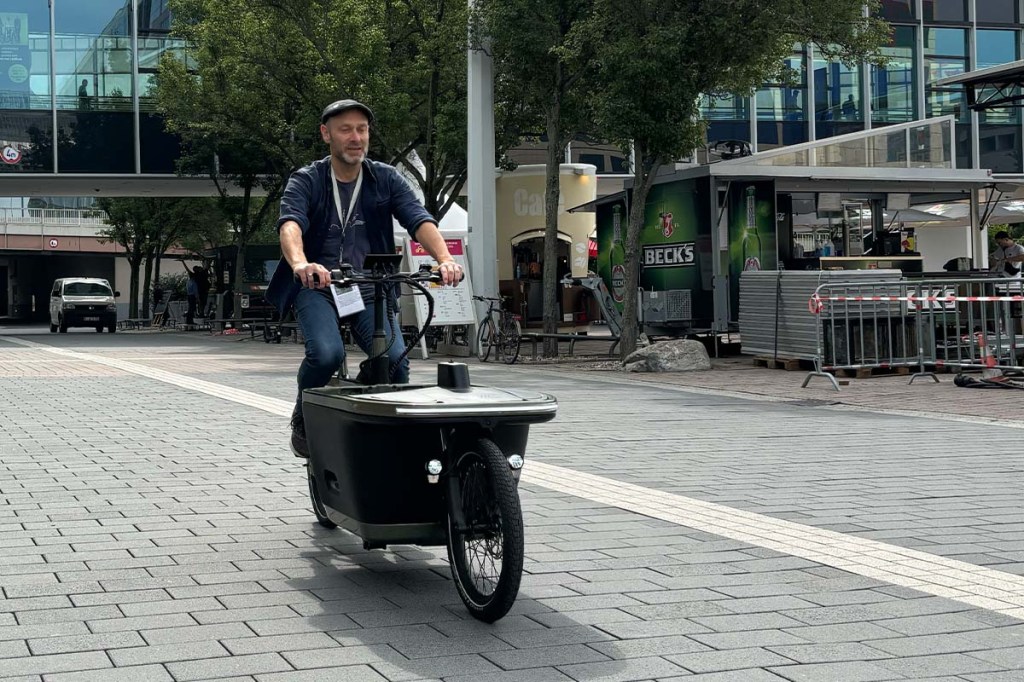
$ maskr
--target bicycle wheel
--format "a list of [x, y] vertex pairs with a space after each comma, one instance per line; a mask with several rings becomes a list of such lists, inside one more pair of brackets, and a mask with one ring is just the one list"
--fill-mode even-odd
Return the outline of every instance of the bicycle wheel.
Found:
[[307, 464], [307, 475], [310, 499], [313, 511], [319, 524], [326, 529], [336, 530], [337, 526], [327, 515], [326, 510], [321, 500], [315, 479], [315, 475], [312, 467]]
[[507, 317], [501, 321], [501, 330], [499, 334], [501, 355], [506, 364], [512, 364], [516, 362], [520, 350], [521, 336], [521, 327], [519, 322], [512, 317]]
[[490, 355], [492, 346], [494, 343], [493, 322], [489, 319], [480, 325], [477, 338], [479, 351], [479, 358], [481, 362], [486, 362]]
[[[458, 477], [459, 501], [449, 500], [448, 533], [448, 554], [455, 585], [461, 598], [473, 618], [490, 623], [502, 618], [513, 605], [519, 589], [523, 566], [524, 541], [522, 515], [516, 486], [503, 453], [490, 439], [482, 438], [458, 457], [450, 475]], [[456, 524], [452, 507], [458, 502], [464, 523]]]

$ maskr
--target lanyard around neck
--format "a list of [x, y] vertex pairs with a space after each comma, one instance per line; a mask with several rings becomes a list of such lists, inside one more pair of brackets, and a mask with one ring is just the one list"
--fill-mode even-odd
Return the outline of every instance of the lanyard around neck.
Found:
[[342, 237], [352, 220], [362, 184], [362, 166], [357, 176], [356, 183], [351, 195], [347, 213], [342, 213], [340, 194], [338, 187], [339, 180], [332, 167], [332, 185], [334, 201], [338, 215], [342, 228]]

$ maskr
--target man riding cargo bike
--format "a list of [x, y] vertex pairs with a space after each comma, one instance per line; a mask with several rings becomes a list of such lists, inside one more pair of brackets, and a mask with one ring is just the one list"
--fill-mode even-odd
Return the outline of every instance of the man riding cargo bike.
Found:
[[[307, 347], [297, 376], [298, 396], [292, 416], [291, 449], [305, 459], [311, 503], [318, 522], [328, 530], [339, 526], [360, 536], [366, 549], [384, 549], [390, 544], [446, 545], [457, 591], [472, 616], [490, 623], [506, 614], [515, 601], [523, 567], [523, 524], [517, 489], [530, 424], [553, 419], [558, 404], [546, 394], [472, 386], [464, 363], [439, 363], [437, 386], [409, 385], [408, 353], [396, 318], [398, 287], [406, 286], [427, 298], [428, 318], [410, 346], [420, 340], [433, 314], [433, 300], [426, 283], [455, 286], [462, 278], [461, 268], [451, 257], [434, 221], [393, 166], [366, 160], [373, 112], [354, 100], [340, 100], [324, 109], [320, 130], [331, 156], [293, 173], [282, 197], [279, 230], [283, 258], [268, 288], [267, 297], [283, 314], [293, 308]], [[440, 263], [436, 271], [394, 272], [401, 258], [395, 255], [392, 217]], [[330, 382], [346, 356], [338, 325], [339, 318], [348, 320], [354, 341], [368, 354], [355, 381]]]

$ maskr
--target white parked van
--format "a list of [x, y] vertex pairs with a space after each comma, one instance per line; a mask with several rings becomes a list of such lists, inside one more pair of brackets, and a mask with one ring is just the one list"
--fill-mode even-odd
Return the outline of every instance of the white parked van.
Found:
[[50, 318], [50, 333], [58, 331], [66, 333], [69, 327], [93, 327], [100, 333], [105, 327], [110, 334], [116, 332], [117, 314], [115, 297], [120, 296], [119, 292], [113, 292], [107, 280], [95, 278], [63, 278], [55, 281], [51, 293], [49, 308]]

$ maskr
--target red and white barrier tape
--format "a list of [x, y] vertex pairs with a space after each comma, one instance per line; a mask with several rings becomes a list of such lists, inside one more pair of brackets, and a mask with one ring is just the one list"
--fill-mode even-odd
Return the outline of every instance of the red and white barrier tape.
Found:
[[912, 294], [905, 296], [847, 296], [843, 295], [825, 296], [814, 294], [809, 300], [808, 305], [809, 311], [813, 314], [819, 314], [823, 309], [826, 301], [837, 302], [893, 302], [926, 303], [988, 302], [1024, 302], [1024, 295], [992, 296], [959, 296], [953, 295], [931, 296], [916, 296]]

